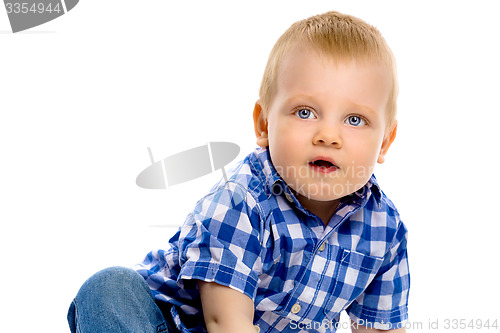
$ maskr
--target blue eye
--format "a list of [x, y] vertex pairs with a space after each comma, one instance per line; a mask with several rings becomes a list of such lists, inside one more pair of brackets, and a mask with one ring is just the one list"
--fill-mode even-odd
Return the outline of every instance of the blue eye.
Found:
[[356, 126], [357, 127], [366, 125], [366, 121], [361, 117], [357, 116], [350, 116], [346, 119], [346, 123], [352, 126]]
[[295, 112], [295, 113], [299, 118], [304, 119], [312, 119], [316, 118], [314, 114], [311, 110], [305, 109], [301, 109]]

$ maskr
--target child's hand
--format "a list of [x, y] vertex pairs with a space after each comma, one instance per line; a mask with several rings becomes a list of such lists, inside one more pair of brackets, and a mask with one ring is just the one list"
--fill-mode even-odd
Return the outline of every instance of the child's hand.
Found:
[[254, 309], [253, 301], [247, 296], [240, 292], [218, 284], [199, 281], [198, 283], [204, 316], [207, 329], [209, 333], [257, 333], [253, 325]]

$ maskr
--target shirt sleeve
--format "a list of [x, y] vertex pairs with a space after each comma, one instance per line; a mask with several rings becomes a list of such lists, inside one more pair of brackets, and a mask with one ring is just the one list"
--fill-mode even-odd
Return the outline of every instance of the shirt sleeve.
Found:
[[407, 256], [407, 230], [403, 223], [400, 222], [390, 249], [386, 255], [379, 271], [364, 293], [359, 296], [346, 310], [352, 320], [360, 325], [367, 326], [373, 328], [387, 330], [401, 328], [408, 319], [407, 308], [410, 280]]
[[228, 182], [221, 188], [199, 201], [194, 210], [188, 217], [181, 231], [179, 239], [179, 245], [181, 269], [177, 283], [183, 284], [190, 280], [200, 280], [217, 283], [239, 291], [254, 299], [256, 294], [260, 266], [261, 244], [259, 239], [261, 220], [257, 204], [253, 197], [243, 188], [237, 184]]

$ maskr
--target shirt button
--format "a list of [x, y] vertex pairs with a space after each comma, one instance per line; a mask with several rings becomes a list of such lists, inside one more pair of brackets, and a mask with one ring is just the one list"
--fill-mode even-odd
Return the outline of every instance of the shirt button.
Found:
[[321, 252], [325, 250], [326, 246], [326, 244], [324, 241], [320, 246], [318, 250]]
[[301, 309], [301, 308], [300, 304], [297, 303], [293, 305], [291, 309], [291, 312], [295, 314], [297, 314]]
[[255, 329], [257, 333], [260, 333], [260, 327], [258, 325], [254, 325], [254, 329]]
[[292, 197], [289, 193], [285, 193], [285, 195], [286, 199], [290, 202], [293, 202], [293, 198]]

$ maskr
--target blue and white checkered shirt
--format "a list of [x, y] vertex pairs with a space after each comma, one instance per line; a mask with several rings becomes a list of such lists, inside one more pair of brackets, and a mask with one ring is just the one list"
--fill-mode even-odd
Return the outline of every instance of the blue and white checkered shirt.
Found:
[[407, 232], [393, 204], [380, 189], [374, 177], [360, 190], [344, 198], [327, 226], [315, 215], [304, 208], [279, 176], [271, 163], [267, 149], [259, 148], [244, 159], [228, 175], [228, 182], [221, 181], [209, 194], [200, 200], [183, 225], [170, 241], [170, 249], [150, 252], [142, 263], [134, 267], [146, 280], [156, 299], [172, 303], [171, 316], [182, 332], [205, 332], [201, 303], [196, 280], [212, 281], [239, 291], [251, 298], [255, 305], [254, 324], [260, 328], [260, 332], [335, 332], [341, 311], [345, 310], [354, 321], [380, 329], [396, 328], [407, 320], [407, 303], [409, 287], [409, 275], [407, 259]]

